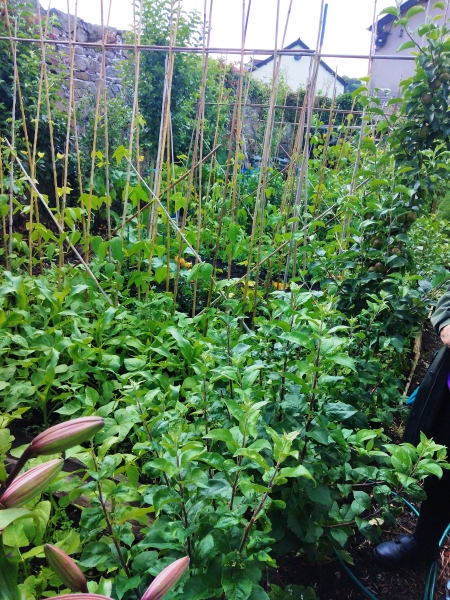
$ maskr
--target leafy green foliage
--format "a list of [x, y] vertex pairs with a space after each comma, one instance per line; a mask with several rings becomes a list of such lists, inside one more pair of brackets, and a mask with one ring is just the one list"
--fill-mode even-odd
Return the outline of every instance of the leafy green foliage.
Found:
[[[380, 511], [384, 519], [390, 519], [389, 491], [418, 491], [416, 482], [444, 467], [444, 450], [423, 439], [418, 449], [390, 444], [381, 424], [389, 422], [389, 405], [396, 383], [386, 378], [379, 391], [368, 393], [402, 348], [390, 347], [380, 326], [386, 319], [387, 303], [372, 302], [361, 314], [360, 325], [352, 324], [323, 293], [308, 291], [293, 284], [291, 293], [275, 292], [268, 298], [266, 315], [259, 317], [254, 333], [242, 333], [237, 319], [218, 313], [210, 320], [206, 335], [202, 334], [203, 319], [172, 313], [164, 295], [153, 294], [148, 305], [133, 301], [127, 307], [105, 308], [103, 296], [91, 290], [88, 302], [81, 276], [73, 268], [61, 292], [47, 279], [7, 276], [1, 291], [3, 406], [10, 411], [29, 406], [51, 420], [96, 414], [105, 418], [105, 427], [96, 437], [96, 455], [79, 447], [67, 453], [82, 464], [90, 480], [78, 477], [51, 486], [68, 494], [58, 501], [57, 514], [82, 493], [90, 502], [81, 514], [77, 553], [82, 549], [79, 566], [114, 578], [117, 597], [132, 598], [132, 586], [142, 591], [165, 565], [186, 553], [190, 556], [195, 575], [187, 580], [179, 597], [204, 598], [224, 592], [232, 597], [247, 598], [262, 592], [258, 585], [265, 567], [275, 565], [275, 557], [299, 545], [311, 559], [326, 555], [334, 545], [342, 548], [355, 527], [372, 539], [377, 539], [377, 525], [372, 524], [371, 513]], [[25, 532], [20, 524], [7, 537], [26, 552], [33, 539], [47, 540], [44, 527], [38, 538]], [[372, 497], [358, 485], [370, 479], [380, 485]], [[376, 343], [386, 362], [383, 367], [371, 358], [370, 349]], [[119, 544], [132, 578], [128, 580], [115, 544]], [[103, 503], [112, 502], [115, 508], [106, 521]], [[139, 523], [139, 538], [130, 524], [132, 518]], [[103, 316], [92, 320], [92, 310]]]
[[[34, 430], [73, 417], [100, 415], [106, 422], [90, 448], [76, 447], [66, 452], [78, 469], [69, 478], [53, 483], [49, 491], [60, 495], [38, 498], [25, 507], [34, 513], [5, 514], [3, 542], [16, 567], [34, 573], [20, 584], [27, 600], [56, 593], [62, 583], [39, 562], [46, 541], [77, 557], [80, 569], [90, 572], [89, 592], [110, 595], [117, 600], [134, 600], [169, 563], [188, 554], [193, 571], [171, 595], [175, 599], [316, 597], [314, 590], [293, 586], [283, 591], [264, 580], [279, 558], [292, 549], [318, 561], [342, 549], [356, 531], [377, 542], [383, 522], [392, 526], [401, 504], [396, 495], [405, 491], [416, 500], [422, 499], [421, 480], [446, 468], [445, 449], [422, 437], [418, 448], [397, 443], [403, 387], [412, 341], [432, 307], [432, 298], [447, 276], [448, 239], [439, 219], [422, 215], [436, 189], [444, 196], [448, 154], [444, 107], [448, 87], [445, 81], [433, 91], [432, 103], [423, 102], [422, 91], [444, 73], [447, 49], [434, 25], [423, 33], [430, 44], [417, 57], [418, 69], [400, 113], [387, 114], [379, 99], [368, 96], [366, 82], [337, 99], [337, 107], [362, 113], [329, 121], [329, 111], [315, 111], [311, 132], [307, 184], [299, 199], [303, 211], [293, 212], [299, 178], [295, 168], [281, 172], [275, 159], [264, 174], [268, 182], [261, 194], [261, 169], [249, 166], [245, 148], [224, 148], [188, 179], [191, 166], [186, 154], [192, 134], [201, 79], [201, 60], [193, 54], [175, 55], [172, 103], [173, 133], [177, 163], [163, 165], [160, 204], [149, 196], [155, 173], [147, 168], [157, 151], [165, 67], [164, 53], [141, 53], [138, 120], [130, 124], [129, 99], [111, 102], [114, 137], [124, 136], [119, 145], [110, 141], [108, 164], [103, 140], [90, 155], [94, 131], [86, 131], [84, 167], [90, 190], [72, 196], [64, 216], [68, 233], [60, 235], [42, 223], [33, 225], [32, 240], [46, 261], [41, 275], [30, 276], [22, 272], [29, 248], [21, 232], [15, 232], [9, 270], [2, 272], [0, 283], [0, 458], [11, 451], [10, 422], [18, 419]], [[239, 84], [239, 70], [211, 59], [208, 63], [207, 95], [215, 102], [220, 81], [225, 108], [216, 125], [227, 124]], [[172, 19], [169, 1], [143, 2], [141, 43], [168, 45]], [[198, 15], [181, 13], [176, 44], [200, 45], [202, 28]], [[84, 247], [94, 279], [74, 263], [59, 264], [65, 235]], [[129, 170], [126, 137], [138, 123], [144, 157], [140, 177]], [[276, 108], [275, 120], [288, 120], [273, 136], [272, 156], [292, 132], [300, 111]], [[271, 89], [244, 76], [244, 86], [253, 102], [266, 105]], [[302, 106], [305, 91], [290, 93], [281, 85], [276, 105]], [[205, 148], [211, 148], [217, 108], [206, 111]], [[261, 126], [245, 134], [253, 150], [261, 148]], [[112, 217], [112, 235], [105, 236], [101, 227], [108, 209]], [[132, 87], [135, 67], [131, 59], [124, 68]], [[8, 215], [8, 195], [1, 193], [1, 216]], [[25, 183], [15, 178], [15, 194], [28, 193]], [[330, 100], [318, 95], [315, 108], [330, 108]], [[15, 214], [26, 214], [27, 208], [15, 199]], [[303, 159], [292, 146], [295, 165]], [[86, 166], [94, 159], [92, 181]], [[173, 229], [183, 221], [183, 237]], [[120, 223], [124, 200], [126, 224]], [[30, 266], [44, 261], [35, 255]], [[102, 122], [97, 139], [104, 140]], [[80, 497], [87, 507], [76, 509]], [[325, 146], [328, 131], [333, 143]]]

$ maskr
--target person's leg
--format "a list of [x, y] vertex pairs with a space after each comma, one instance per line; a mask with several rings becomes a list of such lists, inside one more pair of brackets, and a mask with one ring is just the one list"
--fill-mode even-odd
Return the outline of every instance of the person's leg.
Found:
[[444, 470], [443, 475], [441, 479], [431, 475], [425, 480], [424, 489], [428, 497], [421, 503], [420, 514], [414, 534], [414, 538], [422, 547], [427, 549], [436, 548], [447, 526], [450, 522], [450, 470]]
[[[427, 549], [436, 548], [447, 526], [450, 522], [450, 470], [444, 470], [441, 479], [431, 475], [425, 479], [424, 487], [427, 497], [421, 505], [420, 514], [414, 535], [414, 538], [422, 547]], [[444, 445], [450, 448], [450, 395], [444, 399], [438, 415], [437, 421], [433, 431], [433, 439], [436, 443]]]

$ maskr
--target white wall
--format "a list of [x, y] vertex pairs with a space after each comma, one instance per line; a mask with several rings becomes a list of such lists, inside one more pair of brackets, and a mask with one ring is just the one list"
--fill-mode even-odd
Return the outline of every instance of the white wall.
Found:
[[[386, 97], [397, 97], [399, 94], [399, 87], [400, 81], [411, 77], [415, 71], [415, 60], [408, 60], [383, 59], [374, 61], [371, 79], [371, 88], [389, 89], [390, 93]], [[399, 47], [410, 39], [401, 26], [394, 27], [392, 22], [385, 26], [384, 31], [390, 31], [386, 44], [375, 52], [376, 55], [402, 55], [411, 56], [411, 49], [402, 50], [399, 54], [397, 51]], [[423, 12], [416, 15], [409, 20], [408, 30], [414, 31], [417, 27], [426, 22], [427, 16], [431, 19], [438, 14], [442, 14], [442, 10], [433, 8], [435, 1], [429, 0], [429, 2], [422, 1], [418, 4], [424, 7], [427, 12]], [[440, 26], [443, 24], [443, 19], [434, 22]], [[421, 42], [419, 36], [414, 36], [415, 41]]]
[[[282, 55], [280, 71], [286, 82], [293, 91], [297, 91], [301, 87], [305, 89], [309, 78], [309, 74], [311, 57], [303, 55], [299, 60], [295, 60], [294, 56]], [[333, 96], [334, 76], [320, 64], [316, 92], [331, 97]], [[274, 62], [273, 60], [256, 69], [253, 73], [253, 77], [263, 82], [271, 84], [273, 75]], [[336, 84], [336, 95], [344, 93], [344, 87], [337, 79]], [[295, 49], [301, 48], [298, 45]]]

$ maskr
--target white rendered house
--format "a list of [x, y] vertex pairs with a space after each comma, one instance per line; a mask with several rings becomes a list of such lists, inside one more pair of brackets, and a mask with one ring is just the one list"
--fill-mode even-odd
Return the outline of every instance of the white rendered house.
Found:
[[[284, 54], [281, 57], [280, 73], [289, 87], [295, 92], [300, 88], [306, 88], [310, 75], [310, 70], [311, 56], [292, 53], [292, 55]], [[320, 63], [317, 83], [316, 92], [325, 96], [332, 97], [335, 78], [336, 76], [336, 95], [344, 94], [345, 82], [341, 77], [337, 76], [334, 71], [322, 59]], [[266, 83], [272, 84], [274, 61], [273, 55], [264, 60], [255, 61], [252, 70], [254, 78]], [[309, 50], [309, 48], [300, 38], [285, 48], [283, 50]]]

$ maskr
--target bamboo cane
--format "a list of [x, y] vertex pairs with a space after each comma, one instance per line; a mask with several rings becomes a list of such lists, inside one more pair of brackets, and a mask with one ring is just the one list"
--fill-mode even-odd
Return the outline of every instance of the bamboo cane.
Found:
[[[80, 262], [84, 267], [90, 276], [95, 282], [99, 290], [111, 306], [113, 303], [101, 286], [98, 280], [92, 272], [90, 268], [76, 248], [72, 243], [64, 230], [49, 208], [47, 203], [36, 187], [35, 183], [27, 172], [19, 158], [16, 156], [16, 161], [29, 184], [33, 189], [37, 196], [41, 201], [49, 216], [59, 231], [61, 236], [65, 236], [64, 239]], [[13, 153], [13, 148], [9, 141], [5, 138], [4, 140], [11, 151]]]
[[[35, 120], [35, 126], [31, 165], [31, 175], [33, 179], [36, 179], [36, 162], [38, 135], [40, 119], [40, 115], [42, 99], [42, 92], [44, 80], [44, 75], [46, 67], [45, 63], [41, 61], [41, 66], [38, 89], [38, 93]], [[32, 276], [33, 264], [33, 222], [34, 210], [36, 210], [36, 221], [39, 225], [39, 212], [38, 203], [33, 190], [31, 190], [30, 199], [29, 230], [29, 238], [28, 242], [29, 254], [29, 275]], [[40, 260], [39, 262], [42, 274], [42, 250], [41, 233], [39, 227], [38, 233]], [[47, 12], [45, 31], [45, 35], [47, 35], [49, 20], [49, 12]], [[37, 8], [40, 12], [40, 7]]]
[[[13, 98], [11, 122], [11, 144], [9, 184], [9, 218], [8, 223], [9, 227], [8, 234], [8, 253], [6, 258], [6, 262], [8, 270], [11, 270], [11, 265], [10, 261], [12, 253], [13, 231], [13, 223], [14, 179], [14, 161], [16, 153], [15, 144], [15, 126], [16, 120], [15, 116], [16, 108], [17, 84], [17, 46], [14, 42], [13, 47], [14, 80], [13, 85]], [[15, 31], [17, 31], [17, 17], [15, 23]], [[7, 8], [7, 4], [5, 4], [6, 10], [6, 14], [8, 16]], [[7, 17], [7, 21], [9, 25], [9, 17]]]
[[[106, 202], [107, 224], [107, 231], [108, 239], [111, 239], [111, 201], [109, 175], [109, 141], [108, 118], [107, 86], [105, 85], [103, 89], [103, 94], [105, 133], [104, 137], [105, 149], [105, 180]], [[105, 76], [106, 74], [106, 54], [105, 45], [107, 38], [107, 30], [103, 37], [102, 51], [103, 55], [102, 57], [104, 66]], [[108, 29], [112, 5], [112, 0], [110, 0], [107, 21], [107, 27]], [[103, 28], [103, 0], [102, 1], [102, 30]], [[109, 248], [109, 257], [111, 261], [111, 248]]]
[[[208, 65], [208, 58], [205, 52], [202, 56], [202, 79], [200, 89], [200, 97], [197, 109], [197, 121], [195, 133], [195, 137], [192, 160], [186, 197], [186, 206], [183, 213], [182, 224], [181, 228], [184, 233], [189, 207], [189, 205], [194, 176], [194, 165], [197, 160], [198, 155], [201, 150], [201, 133], [203, 125], [206, 84]], [[177, 262], [174, 286], [174, 300], [173, 309], [175, 308], [178, 290], [180, 267], [180, 259]], [[205, 0], [204, 11], [203, 36], [203, 46], [209, 45], [209, 37], [206, 41], [206, 2]], [[193, 304], [193, 310], [195, 314], [195, 303], [197, 290], [195, 281], [194, 285]], [[180, 241], [178, 252], [178, 258], [181, 258], [182, 248], [182, 242]], [[199, 236], [199, 224], [197, 228]], [[201, 198], [201, 188], [199, 192]]]
[[[201, 120], [201, 128], [199, 150], [199, 157], [202, 161], [204, 136], [205, 116], [205, 102], [206, 80], [208, 65], [208, 55], [204, 52], [203, 57], [202, 83], [200, 100], [201, 104], [201, 113], [199, 117]], [[198, 197], [199, 198], [198, 213], [196, 243], [195, 249], [197, 254], [199, 254], [201, 232], [202, 226], [202, 169], [198, 169], [198, 188], [199, 192]], [[205, 44], [209, 47], [212, 22], [213, 0], [210, 0], [208, 26], [208, 36]], [[192, 309], [192, 317], [195, 317], [196, 309], [198, 282], [197, 278], [194, 282]], [[204, 0], [204, 31], [203, 38], [205, 41], [206, 17], [207, 1]], [[197, 264], [197, 259], [194, 260]]]
[[[321, 41], [320, 43], [323, 18], [324, 6], [324, 0], [321, 0], [320, 13], [320, 17], [316, 47], [316, 52], [315, 61], [311, 60], [310, 67], [312, 68], [311, 77], [305, 98], [307, 98], [307, 119], [304, 149], [294, 208], [294, 217], [299, 218], [299, 208], [301, 204], [303, 189], [303, 185], [307, 171], [309, 156], [309, 144], [312, 114], [311, 108], [314, 104], [316, 89], [317, 79], [320, 63]], [[292, 223], [291, 238], [287, 255], [285, 271], [283, 282], [283, 290], [285, 290], [289, 273], [290, 260], [295, 244], [295, 233], [297, 229], [297, 220]], [[307, 202], [307, 197], [305, 194], [305, 205]], [[307, 206], [304, 207], [305, 213]]]
[[323, 149], [322, 156], [322, 163], [316, 195], [316, 199], [314, 205], [314, 213], [314, 218], [319, 210], [320, 212], [320, 205], [322, 194], [322, 187], [324, 180], [328, 156], [328, 152], [330, 141], [333, 124], [333, 109], [335, 104], [336, 96], [336, 90], [337, 70], [336, 68], [335, 74], [332, 99], [331, 108], [329, 115], [329, 119], [326, 138]]
[[[17, 66], [17, 57], [13, 59], [16, 66], [14, 78], [15, 79], [16, 91], [22, 118], [22, 127], [24, 135], [27, 158], [31, 165], [31, 151], [28, 134], [27, 124], [23, 100], [21, 89], [20, 76]], [[5, 1], [3, 7], [5, 11], [5, 21], [7, 25], [8, 33], [8, 38], [10, 42], [11, 54], [17, 54], [16, 42], [21, 41], [17, 36], [17, 16], [15, 19], [15, 32], [13, 38], [8, 9], [8, 3]]]
[[[6, 216], [2, 211], [3, 242], [4, 251], [5, 257], [5, 263], [8, 270], [8, 254], [7, 235], [7, 231]], [[5, 196], [3, 173], [3, 145], [1, 137], [0, 140], [0, 195]]]
[[[74, 89], [74, 65], [75, 49], [73, 45], [69, 43], [69, 100], [67, 117], [66, 132], [63, 175], [60, 221], [61, 227], [64, 228], [65, 212], [67, 199], [68, 183], [68, 166], [69, 158], [70, 136], [72, 125], [72, 117], [74, 94], [73, 87]], [[60, 240], [59, 248], [58, 275], [58, 289], [61, 284], [62, 272], [62, 268], [64, 264], [63, 241]], [[76, 41], [76, 37], [78, 20], [77, 16], [78, 0], [75, 0], [75, 13], [74, 18], [73, 41]], [[71, 41], [70, 30], [71, 16], [69, 10], [69, 0], [67, 0], [68, 36]]]
[[[41, 60], [44, 70], [44, 82], [46, 97], [46, 103], [47, 117], [49, 129], [50, 145], [52, 165], [52, 170], [55, 200], [57, 218], [59, 219], [60, 210], [57, 180], [56, 160], [56, 156], [54, 144], [54, 135], [50, 99], [50, 92], [48, 79], [46, 55], [46, 46], [44, 42], [42, 24], [40, 5], [38, 1], [38, 19], [40, 35], [41, 49]], [[47, 21], [49, 15], [51, 0], [49, 0], [49, 4], [47, 14]]]
[[[240, 159], [241, 149], [241, 139], [243, 123], [242, 108], [243, 79], [244, 71], [244, 52], [246, 37], [246, 30], [250, 12], [251, 2], [250, 0], [246, 17], [246, 5], [245, 0], [242, 1], [242, 21], [241, 44], [242, 51], [240, 58], [240, 67], [237, 94], [237, 111], [236, 124], [235, 147], [235, 151], [232, 180], [231, 185], [231, 203], [230, 228], [234, 225], [235, 214], [238, 170], [241, 163]], [[232, 244], [230, 239], [230, 249], [228, 253], [228, 261], [227, 278], [230, 279], [231, 273], [232, 253]]]
[[[165, 93], [163, 99], [161, 123], [155, 178], [155, 195], [159, 197], [162, 178], [162, 167], [164, 160], [164, 151], [168, 127], [170, 122], [171, 96], [175, 55], [171, 50], [172, 46], [176, 44], [181, 7], [181, 0], [178, 0], [175, 27], [173, 22], [174, 8], [174, 0], [171, 0], [170, 24], [169, 43], [169, 53], [166, 61], [165, 82]], [[150, 251], [148, 267], [148, 278], [145, 296], [147, 302], [150, 289], [150, 277], [152, 269], [154, 243], [156, 238], [158, 219], [158, 215], [153, 204], [152, 211], [152, 221], [150, 229]], [[174, 302], [173, 309], [176, 306]]]

